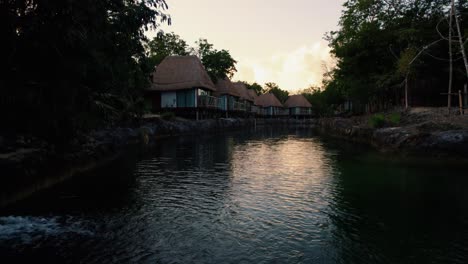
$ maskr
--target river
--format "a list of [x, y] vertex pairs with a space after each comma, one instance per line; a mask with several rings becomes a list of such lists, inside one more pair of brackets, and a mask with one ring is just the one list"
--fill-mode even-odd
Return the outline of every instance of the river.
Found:
[[318, 137], [311, 131], [299, 130], [264, 129], [259, 131], [162, 139], [159, 145], [144, 155], [130, 154], [108, 167], [75, 179], [0, 213], [0, 253], [3, 263], [35, 262], [54, 263], [468, 263], [468, 171], [466, 165], [435, 160], [396, 157], [377, 153], [364, 147]]

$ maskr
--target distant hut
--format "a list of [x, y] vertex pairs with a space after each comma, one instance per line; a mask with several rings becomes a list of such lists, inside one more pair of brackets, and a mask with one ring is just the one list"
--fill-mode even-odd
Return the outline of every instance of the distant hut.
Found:
[[254, 98], [252, 98], [249, 94], [248, 90], [246, 86], [243, 82], [235, 82], [234, 85], [238, 91], [240, 95], [240, 101], [242, 105], [243, 108], [241, 109], [244, 111], [250, 112], [252, 107], [254, 104]]
[[250, 109], [250, 113], [254, 114], [258, 114], [258, 109], [259, 109], [257, 105], [255, 104], [255, 100], [256, 100], [258, 96], [256, 92], [255, 91], [251, 89], [247, 89], [247, 96], [248, 96], [251, 103]]
[[204, 68], [199, 58], [195, 56], [168, 56], [157, 66], [152, 76], [152, 85], [147, 92], [148, 98], [152, 100], [153, 110], [157, 111], [171, 109], [171, 111], [181, 110], [190, 112], [194, 109], [216, 109], [217, 105], [217, 101], [215, 97], [211, 96], [216, 89], [210, 78]]
[[293, 95], [289, 97], [285, 103], [285, 107], [289, 109], [289, 114], [290, 116], [299, 117], [311, 116], [312, 112], [312, 106], [308, 100], [301, 94], [297, 94], [299, 95]]
[[256, 92], [255, 91], [251, 89], [247, 89], [247, 93], [249, 98], [252, 103], [251, 110], [250, 112], [256, 114], [258, 113], [258, 107], [255, 103], [256, 100], [258, 96]]
[[248, 94], [248, 95], [253, 102], [255, 102], [255, 100], [258, 96], [256, 92], [254, 90], [250, 89], [247, 90]]
[[275, 116], [282, 115], [283, 111], [283, 106], [279, 100], [277, 99], [275, 95], [271, 93], [266, 93], [268, 94], [263, 94], [258, 97], [255, 101], [255, 104], [260, 107], [263, 111], [262, 112], [263, 115], [268, 116]]
[[227, 112], [236, 110], [236, 106], [240, 97], [240, 94], [238, 90], [228, 78], [224, 78], [226, 79], [218, 79], [215, 86], [217, 91], [215, 92], [215, 96], [219, 97], [218, 102], [218, 108], [222, 110]]

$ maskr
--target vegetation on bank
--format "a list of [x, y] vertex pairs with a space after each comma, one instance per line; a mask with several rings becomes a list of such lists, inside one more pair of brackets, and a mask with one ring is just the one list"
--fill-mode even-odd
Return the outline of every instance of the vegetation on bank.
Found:
[[[353, 101], [353, 110], [359, 112], [380, 110], [390, 106], [405, 105], [405, 86], [408, 90], [408, 105], [431, 106], [447, 106], [447, 95], [440, 94], [448, 91], [450, 76], [454, 76], [451, 85], [453, 90], [462, 90], [467, 77], [454, 16], [452, 19], [452, 38], [449, 39], [450, 9], [451, 0], [393, 0], [389, 1], [347, 0], [339, 22], [339, 30], [328, 33], [326, 37], [336, 64], [334, 68], [325, 72], [324, 76], [323, 87], [306, 89], [307, 97], [317, 108], [319, 112], [325, 114], [335, 107], [349, 101]], [[457, 0], [455, 4], [455, 15], [459, 22], [464, 49], [467, 45], [468, 11], [468, 0]], [[450, 70], [449, 40], [451, 40], [453, 71]]]
[[381, 128], [385, 126], [398, 126], [400, 123], [401, 117], [401, 113], [397, 112], [393, 112], [388, 114], [378, 113], [373, 115], [369, 117], [369, 126], [373, 128]]

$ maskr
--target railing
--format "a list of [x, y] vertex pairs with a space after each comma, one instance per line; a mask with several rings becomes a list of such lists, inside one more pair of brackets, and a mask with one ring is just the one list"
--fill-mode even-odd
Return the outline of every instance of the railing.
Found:
[[277, 108], [276, 113], [277, 116], [289, 116], [289, 109], [287, 109]]
[[308, 115], [312, 115], [312, 113], [311, 109], [307, 109], [301, 108], [298, 112], [296, 109], [295, 114], [298, 115], [306, 116]]
[[218, 100], [220, 100], [216, 97], [206, 95], [202, 95], [198, 97], [198, 107], [201, 108], [217, 108], [218, 106]]
[[250, 113], [258, 114], [258, 113], [260, 109], [258, 106], [253, 105], [252, 107], [251, 105]]
[[263, 108], [259, 107], [257, 107], [257, 115], [261, 116], [265, 116], [267, 114], [267, 110]]
[[233, 106], [233, 110], [236, 111], [246, 111], [246, 105], [244, 103], [238, 102], [234, 102]]
[[273, 113], [270, 108], [266, 108], [256, 107], [256, 114], [260, 116], [289, 116], [289, 109], [277, 108], [273, 108]]

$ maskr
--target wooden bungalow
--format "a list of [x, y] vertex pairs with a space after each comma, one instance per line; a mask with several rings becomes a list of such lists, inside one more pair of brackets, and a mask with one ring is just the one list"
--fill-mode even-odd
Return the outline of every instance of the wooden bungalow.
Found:
[[245, 84], [241, 82], [235, 82], [234, 85], [240, 95], [240, 99], [239, 100], [241, 108], [240, 110], [244, 112], [250, 112], [251, 110], [251, 108], [254, 102], [248, 93], [248, 90]]
[[255, 100], [258, 96], [256, 92], [255, 91], [251, 89], [247, 89], [248, 96], [250, 97], [251, 101], [255, 102]]
[[271, 93], [266, 93], [268, 94], [263, 94], [258, 97], [255, 101], [255, 103], [260, 109], [260, 114], [264, 116], [280, 116], [284, 115], [284, 110], [283, 106], [279, 100], [277, 99], [275, 95]]
[[289, 115], [293, 117], [310, 117], [312, 114], [312, 106], [310, 103], [303, 95], [299, 94], [300, 95], [293, 95], [289, 97], [285, 103], [285, 107], [289, 109]]
[[156, 67], [152, 77], [152, 84], [146, 93], [147, 98], [151, 100], [154, 112], [165, 111], [171, 111], [182, 114], [191, 115], [196, 114], [198, 119], [199, 110], [213, 110], [217, 110], [218, 105], [217, 98], [211, 95], [217, 90], [205, 70], [199, 58], [195, 56], [168, 56]]
[[217, 91], [214, 93], [217, 98], [218, 96], [218, 107], [221, 111], [226, 112], [227, 117], [228, 112], [237, 111], [240, 95], [238, 91], [233, 84], [228, 78], [223, 79], [218, 79], [215, 86]]
[[251, 113], [256, 114], [258, 113], [258, 107], [255, 103], [256, 100], [258, 96], [256, 92], [255, 91], [251, 89], [247, 89], [247, 93], [249, 98], [252, 103], [252, 105], [250, 111]]

